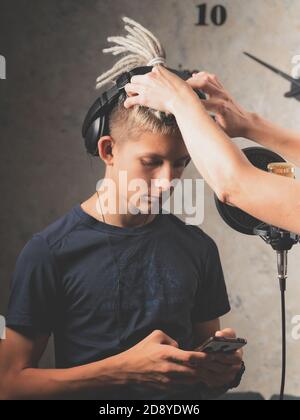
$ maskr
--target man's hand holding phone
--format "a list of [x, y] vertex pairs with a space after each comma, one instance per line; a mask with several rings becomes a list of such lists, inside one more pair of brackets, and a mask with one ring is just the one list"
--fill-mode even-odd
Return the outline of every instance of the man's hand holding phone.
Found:
[[[225, 351], [211, 352], [206, 353], [205, 349], [200, 353], [203, 353], [203, 359], [195, 366], [199, 373], [199, 380], [210, 388], [216, 388], [233, 385], [240, 372], [242, 375], [244, 366], [243, 361], [243, 352], [242, 347], [232, 352]], [[236, 339], [236, 333], [231, 329], [227, 329], [217, 332], [215, 336], [218, 338], [222, 337], [232, 339]], [[245, 345], [245, 339], [243, 344], [241, 340], [240, 345], [241, 346]], [[238, 343], [240, 339], [234, 342]], [[198, 351], [199, 347], [194, 350]]]
[[[179, 349], [177, 342], [160, 330], [155, 330], [148, 336], [131, 348], [115, 356], [114, 355], [119, 383], [134, 383], [139, 385], [146, 384], [165, 391], [183, 391], [188, 384], [192, 386], [201, 383], [210, 388], [220, 388], [225, 387], [229, 388], [241, 370], [243, 352], [239, 350], [231, 354], [226, 354], [218, 353], [208, 354], [204, 352], [200, 352], [196, 349], [193, 351], [187, 351]], [[235, 335], [232, 330], [225, 330], [217, 333], [215, 336], [233, 338]]]

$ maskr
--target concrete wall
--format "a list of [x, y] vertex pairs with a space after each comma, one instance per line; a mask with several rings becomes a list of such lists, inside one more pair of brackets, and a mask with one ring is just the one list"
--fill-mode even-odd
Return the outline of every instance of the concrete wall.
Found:
[[[222, 26], [196, 26], [198, 0], [116, 0], [112, 1], [46, 0], [38, 2], [31, 0], [2, 0], [0, 7], [0, 54], [7, 58], [7, 81], [0, 80], [0, 102], [1, 164], [0, 169], [1, 191], [0, 313], [4, 313], [8, 297], [8, 285], [17, 255], [31, 235], [56, 219], [76, 203], [88, 197], [94, 190], [96, 181], [103, 172], [103, 168], [97, 160], [93, 161], [93, 174], [83, 147], [80, 131], [83, 116], [92, 99], [96, 96], [94, 89], [95, 77], [112, 64], [112, 58], [100, 52], [107, 45], [106, 37], [122, 30], [121, 16], [128, 15], [153, 30], [166, 46], [169, 66], [204, 69], [216, 73], [231, 92], [244, 106], [288, 127], [300, 130], [299, 103], [282, 97], [289, 87], [287, 82], [244, 57], [242, 51], [250, 52], [290, 73], [292, 56], [300, 53], [299, 29], [300, 2], [296, 0], [208, 0], [207, 5], [225, 4], [229, 20]], [[275, 254], [260, 239], [244, 237], [230, 230], [220, 219], [214, 206], [212, 193], [207, 186], [205, 200], [206, 217], [202, 228], [215, 239], [219, 246], [233, 309], [224, 321], [224, 325], [234, 327], [249, 340], [246, 356], [248, 370], [240, 390], [260, 391], [267, 397], [278, 391], [280, 380], [280, 313]], [[290, 257], [287, 312], [288, 332], [288, 370], [287, 393], [300, 395], [298, 355], [300, 351], [300, 342], [291, 339], [292, 317], [300, 313], [300, 270], [299, 249], [294, 248]], [[50, 348], [43, 361], [43, 366], [51, 365], [52, 355]], [[192, 165], [187, 171], [186, 176], [200, 176]], [[240, 145], [245, 146], [251, 143], [241, 140]]]

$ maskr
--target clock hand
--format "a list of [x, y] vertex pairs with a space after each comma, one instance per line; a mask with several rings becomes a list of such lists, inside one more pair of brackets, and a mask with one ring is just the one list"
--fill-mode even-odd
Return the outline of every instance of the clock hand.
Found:
[[[275, 73], [279, 75], [285, 79], [293, 83], [293, 85], [294, 85], [300, 88], [300, 80], [298, 79], [296, 79], [276, 68], [259, 59], [252, 55], [246, 52], [244, 52], [245, 55], [256, 61], [262, 65], [266, 67]], [[297, 95], [297, 91], [294, 91], [292, 96]]]
[[284, 96], [288, 98], [294, 97], [300, 95], [300, 89], [292, 89], [291, 91], [286, 93]]

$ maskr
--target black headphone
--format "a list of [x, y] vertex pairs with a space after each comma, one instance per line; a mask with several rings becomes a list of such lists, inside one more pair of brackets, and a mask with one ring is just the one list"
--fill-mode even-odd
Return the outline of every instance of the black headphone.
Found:
[[[118, 102], [119, 98], [126, 99], [127, 94], [124, 88], [127, 83], [130, 83], [131, 79], [134, 75], [142, 75], [152, 71], [153, 66], [146, 66], [142, 67], [138, 67], [120, 75], [116, 81], [116, 85], [111, 88], [107, 91], [103, 93], [96, 100], [90, 108], [84, 120], [82, 128], [82, 135], [84, 139], [87, 152], [93, 156], [99, 156], [98, 149], [98, 142], [101, 136], [109, 135], [109, 114]], [[168, 68], [168, 70], [177, 75], [184, 80], [190, 79], [193, 73], [187, 70], [176, 70]], [[195, 89], [196, 92], [200, 99], [206, 99], [206, 95], [201, 90]]]

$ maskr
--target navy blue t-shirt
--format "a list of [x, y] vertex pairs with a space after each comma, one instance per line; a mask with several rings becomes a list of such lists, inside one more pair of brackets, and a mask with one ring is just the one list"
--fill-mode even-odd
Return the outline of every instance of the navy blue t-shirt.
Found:
[[[33, 235], [21, 252], [17, 260], [12, 283], [7, 318], [7, 326], [37, 333], [54, 333], [56, 368], [69, 368], [101, 360], [129, 349], [158, 328], [178, 342], [180, 349], [193, 350], [195, 343], [192, 324], [216, 319], [230, 310], [219, 254], [214, 241], [196, 226], [187, 225], [173, 214], [161, 212], [151, 223], [137, 227], [124, 228], [104, 223], [87, 214], [78, 203], [69, 212], [42, 231]], [[151, 398], [162, 393], [145, 388], [128, 387], [119, 389], [116, 398]]]

